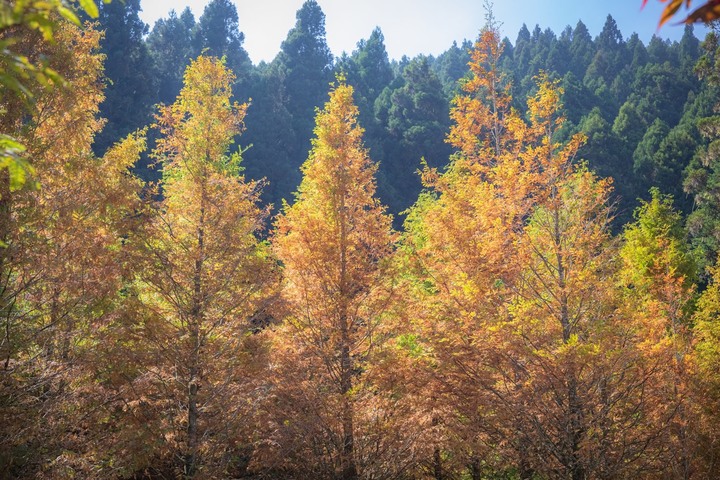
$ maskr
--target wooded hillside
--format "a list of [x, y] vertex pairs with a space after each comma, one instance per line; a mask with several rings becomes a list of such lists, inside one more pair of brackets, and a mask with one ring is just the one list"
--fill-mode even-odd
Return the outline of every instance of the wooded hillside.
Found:
[[212, 0], [198, 20], [187, 10], [158, 21], [151, 31], [138, 19], [139, 0], [99, 5], [84, 1], [83, 15], [99, 20], [81, 24], [65, 2], [37, 5], [19, 2], [2, 27], [0, 93], [0, 468], [1, 478], [159, 479], [164, 478], [333, 479], [709, 479], [720, 469], [720, 198], [717, 193], [719, 84], [718, 38], [713, 30], [701, 44], [688, 25], [680, 42], [623, 36], [611, 16], [595, 39], [581, 21], [561, 32], [523, 27], [514, 41], [502, 38], [490, 11], [476, 38], [437, 55], [390, 61], [378, 28], [350, 54], [334, 59], [325, 41], [325, 17], [315, 0], [306, 0], [274, 61], [251, 64], [235, 8], [229, 0]]

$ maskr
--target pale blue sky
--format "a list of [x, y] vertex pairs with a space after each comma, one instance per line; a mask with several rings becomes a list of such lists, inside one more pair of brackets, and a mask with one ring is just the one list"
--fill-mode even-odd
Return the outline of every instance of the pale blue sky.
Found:
[[[475, 39], [484, 22], [483, 0], [317, 0], [326, 15], [327, 42], [333, 53], [351, 52], [360, 39], [367, 38], [376, 25], [383, 31], [388, 52], [391, 58], [399, 58], [403, 55], [431, 54], [436, 55], [443, 52], [455, 41], [459, 43], [464, 39]], [[649, 0], [647, 7], [641, 11], [641, 0], [494, 0], [495, 17], [502, 23], [502, 33], [514, 42], [521, 26], [524, 22], [531, 31], [537, 23], [544, 29], [549, 27], [559, 34], [566, 25], [574, 26], [580, 18], [587, 25], [591, 35], [596, 36], [602, 28], [608, 13], [612, 14], [626, 39], [635, 30], [646, 43], [654, 33], [673, 39], [680, 39], [683, 30], [682, 26], [665, 25], [658, 32], [657, 25], [663, 5], [657, 0]], [[245, 35], [245, 47], [254, 63], [272, 60], [279, 50], [280, 45], [295, 22], [295, 14], [305, 0], [232, 0], [238, 8], [241, 30]], [[165, 17], [173, 7], [179, 14], [188, 5], [198, 19], [208, 0], [141, 0], [143, 20], [152, 26], [157, 19]], [[705, 30], [696, 29], [696, 36], [703, 38]]]

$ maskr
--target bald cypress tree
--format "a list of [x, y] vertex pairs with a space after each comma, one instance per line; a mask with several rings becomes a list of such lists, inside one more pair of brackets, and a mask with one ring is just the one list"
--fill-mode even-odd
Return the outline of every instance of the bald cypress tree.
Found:
[[[310, 410], [319, 412], [310, 421], [310, 431], [290, 433], [293, 455], [307, 455], [314, 444], [320, 444], [328, 458], [313, 460], [316, 466], [327, 462], [326, 470], [313, 474], [350, 480], [359, 478], [359, 407], [367, 393], [362, 374], [378, 341], [377, 331], [389, 297], [388, 282], [390, 275], [388, 258], [392, 248], [391, 220], [375, 197], [375, 166], [371, 163], [361, 142], [362, 130], [357, 124], [358, 111], [352, 100], [353, 88], [341, 82], [331, 92], [329, 101], [317, 116], [313, 147], [303, 167], [304, 178], [299, 188], [296, 202], [278, 219], [275, 249], [285, 268], [284, 296], [288, 303], [287, 327], [279, 356], [292, 359], [291, 363], [303, 366], [289, 389], [295, 389], [293, 405], [302, 405], [307, 398], [316, 399]], [[292, 424], [301, 425], [309, 418], [297, 419]]]

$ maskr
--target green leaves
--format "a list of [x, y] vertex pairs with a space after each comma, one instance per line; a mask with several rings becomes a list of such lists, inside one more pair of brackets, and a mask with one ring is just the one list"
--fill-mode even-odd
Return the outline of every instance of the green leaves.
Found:
[[0, 170], [7, 168], [9, 172], [10, 182], [10, 190], [15, 191], [21, 188], [26, 182], [28, 175], [34, 174], [34, 170], [25, 157], [24, 154], [26, 150], [24, 146], [11, 136], [0, 134]]
[[[0, 85], [22, 100], [28, 110], [32, 109], [34, 98], [32, 87], [33, 82], [43, 88], [65, 85], [65, 81], [59, 73], [48, 66], [48, 60], [41, 56], [38, 62], [34, 63], [26, 56], [13, 50], [18, 40], [10, 33], [0, 40]], [[80, 20], [67, 0], [47, 0], [43, 1], [17, 0], [13, 2], [3, 2], [0, 6], [0, 34], [4, 34], [13, 28], [24, 26], [41, 33], [44, 42], [54, 42], [54, 33], [58, 25], [52, 14], [58, 13], [62, 19], [80, 25]], [[15, 139], [0, 133], [0, 169], [9, 168], [11, 192], [20, 188], [25, 184], [28, 174], [33, 174], [33, 169], [23, 155], [25, 147]], [[99, 17], [99, 10], [94, 0], [78, 0], [83, 11], [92, 18]]]
[[99, 11], [97, 6], [94, 0], [79, 0], [80, 5], [83, 10], [93, 19], [99, 17]]

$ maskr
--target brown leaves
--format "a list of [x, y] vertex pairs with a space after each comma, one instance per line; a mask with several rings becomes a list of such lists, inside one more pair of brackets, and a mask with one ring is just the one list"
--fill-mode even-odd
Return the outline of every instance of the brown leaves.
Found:
[[[694, 23], [701, 22], [708, 23], [716, 20], [720, 18], [720, 0], [708, 0], [705, 4], [689, 13], [682, 23]], [[667, 5], [663, 11], [658, 25], [661, 26], [674, 17], [683, 5], [686, 10], [691, 8], [692, 0], [659, 0]], [[648, 0], [643, 0], [642, 7], [646, 5]]]
[[[279, 427], [279, 448], [292, 452], [293, 467], [310, 478], [330, 477], [343, 470], [358, 469], [365, 476], [379, 475], [381, 470], [402, 468], [405, 451], [401, 436], [389, 434], [402, 431], [395, 406], [399, 403], [369, 381], [368, 371], [378, 359], [387, 335], [383, 322], [394, 298], [392, 285], [394, 273], [390, 260], [394, 238], [391, 229], [391, 219], [375, 196], [375, 167], [362, 143], [362, 130], [357, 123], [358, 111], [352, 99], [353, 89], [341, 80], [331, 91], [329, 100], [317, 115], [311, 153], [302, 167], [304, 176], [294, 203], [278, 219], [273, 244], [278, 257], [284, 266], [283, 296], [287, 305], [286, 324], [278, 333], [278, 347], [274, 352], [286, 373], [299, 366], [299, 371], [277, 378], [277, 391], [282, 400], [278, 414], [289, 415], [288, 424]], [[301, 458], [313, 457], [313, 465], [305, 465]]]

